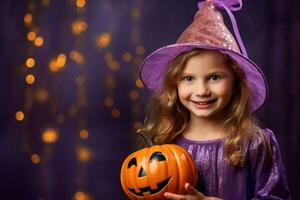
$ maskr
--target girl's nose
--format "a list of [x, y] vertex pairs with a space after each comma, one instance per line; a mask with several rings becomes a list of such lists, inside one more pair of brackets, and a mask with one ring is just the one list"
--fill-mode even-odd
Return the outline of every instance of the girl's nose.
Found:
[[197, 96], [201, 97], [210, 95], [210, 91], [208, 87], [207, 87], [205, 83], [199, 83], [195, 88], [195, 92], [196, 96]]

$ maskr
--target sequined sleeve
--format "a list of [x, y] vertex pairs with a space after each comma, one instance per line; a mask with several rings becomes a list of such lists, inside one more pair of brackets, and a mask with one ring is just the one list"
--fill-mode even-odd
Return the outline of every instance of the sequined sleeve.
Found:
[[249, 154], [251, 175], [250, 176], [251, 180], [251, 184], [254, 188], [254, 198], [251, 200], [266, 200], [264, 199], [273, 200], [286, 200], [291, 199], [289, 191], [285, 169], [282, 162], [279, 146], [273, 132], [269, 129], [265, 129], [265, 133], [268, 139], [269, 138], [272, 151], [273, 155], [273, 161], [268, 165], [267, 163], [265, 147], [262, 138], [258, 138], [250, 144]]

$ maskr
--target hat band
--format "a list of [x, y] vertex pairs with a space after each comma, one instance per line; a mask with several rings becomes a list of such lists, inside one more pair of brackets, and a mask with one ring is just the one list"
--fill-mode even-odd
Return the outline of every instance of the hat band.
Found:
[[[237, 11], [241, 9], [242, 7], [242, 1], [240, 0], [228, 0], [223, 2], [220, 0], [207, 0], [207, 2], [212, 2], [214, 6], [215, 5], [221, 8], [224, 8], [229, 16], [231, 21], [232, 26], [237, 40], [242, 53], [245, 57], [248, 57], [248, 55], [242, 40], [240, 35], [236, 20], [232, 12], [230, 11]], [[203, 8], [205, 3], [207, 3], [204, 1], [200, 1], [202, 2], [198, 2], [198, 6], [199, 10]], [[238, 7], [235, 6], [238, 5]]]

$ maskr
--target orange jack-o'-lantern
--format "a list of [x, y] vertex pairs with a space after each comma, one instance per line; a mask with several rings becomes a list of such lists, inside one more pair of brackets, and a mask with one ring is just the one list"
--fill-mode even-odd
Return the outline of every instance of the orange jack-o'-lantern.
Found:
[[193, 160], [187, 151], [178, 145], [172, 144], [165, 144], [163, 145], [156, 145], [136, 151], [128, 156], [123, 163], [120, 176], [123, 189], [130, 199], [138, 200], [142, 199], [153, 200], [158, 200], [165, 199], [163, 195], [166, 192], [170, 192], [178, 194], [185, 194], [184, 184], [188, 182], [195, 187], [198, 176], [197, 169]]

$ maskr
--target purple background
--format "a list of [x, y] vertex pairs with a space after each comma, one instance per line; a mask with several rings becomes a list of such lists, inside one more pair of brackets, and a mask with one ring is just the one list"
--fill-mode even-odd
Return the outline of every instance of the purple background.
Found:
[[[28, 87], [24, 84], [22, 66], [28, 54], [30, 44], [26, 39], [27, 30], [24, 25], [23, 18], [27, 11], [28, 2], [16, 0], [4, 0], [1, 4], [1, 28], [0, 81], [1, 101], [0, 124], [1, 129], [0, 140], [0, 189], [1, 199], [72, 199], [76, 191], [81, 190], [88, 192], [95, 199], [125, 199], [119, 183], [119, 171], [124, 157], [132, 151], [134, 142], [132, 124], [135, 119], [143, 120], [143, 114], [133, 115], [133, 107], [138, 103], [142, 111], [150, 93], [145, 89], [139, 90], [141, 96], [138, 101], [132, 101], [127, 94], [135, 88], [134, 81], [138, 70], [133, 64], [121, 62], [120, 70], [114, 72], [117, 83], [114, 93], [115, 104], [122, 111], [119, 119], [112, 118], [109, 109], [102, 104], [109, 93], [105, 85], [105, 76], [111, 72], [105, 67], [103, 55], [106, 50], [95, 47], [93, 38], [98, 34], [106, 31], [114, 18], [113, 37], [109, 48], [120, 61], [125, 51], [134, 51], [134, 47], [130, 41], [130, 32], [133, 26], [133, 21], [130, 15], [132, 8], [140, 1], [122, 0], [88, 0], [84, 16], [88, 24], [88, 29], [81, 37], [81, 49], [86, 59], [86, 98], [89, 104], [77, 117], [67, 120], [59, 127], [61, 134], [58, 141], [51, 146], [51, 154], [46, 161], [34, 166], [23, 144], [29, 142], [32, 151], [41, 154], [46, 147], [41, 140], [41, 127], [55, 125], [54, 114], [50, 111], [51, 104], [35, 104], [26, 118], [26, 124], [20, 124], [14, 117], [16, 111], [22, 108], [25, 100], [25, 92]], [[258, 64], [266, 75], [270, 90], [268, 101], [263, 109], [257, 115], [264, 126], [271, 128], [275, 133], [280, 145], [283, 159], [287, 172], [293, 199], [300, 199], [300, 194], [298, 180], [300, 176], [299, 148], [300, 142], [299, 134], [300, 126], [300, 87], [299, 78], [300, 72], [299, 41], [300, 31], [300, 3], [296, 0], [245, 0], [243, 10], [235, 13], [241, 35], [250, 58]], [[152, 0], [141, 2], [141, 15], [135, 26], [139, 31], [139, 44], [143, 45], [146, 51], [142, 58], [158, 48], [173, 43], [192, 20], [196, 9], [197, 0]], [[70, 31], [70, 24], [77, 16], [71, 1], [63, 0], [52, 0], [49, 7], [37, 9], [35, 13], [41, 34], [45, 40], [45, 45], [33, 51], [35, 56], [46, 69], [47, 59], [56, 52], [69, 52], [74, 46], [76, 39]], [[42, 67], [35, 72], [43, 77], [45, 86], [56, 92], [52, 95], [59, 107], [59, 112], [64, 112], [76, 98], [75, 77], [81, 73], [68, 61], [65, 71], [54, 77]], [[78, 122], [83, 118], [91, 136], [83, 143], [93, 150], [92, 158], [88, 163], [80, 164], [74, 154], [74, 150], [78, 144], [77, 137]], [[107, 3], [111, 5], [111, 11], [103, 9]], [[75, 180], [81, 172], [80, 180]], [[36, 1], [38, 6], [40, 1]]]

